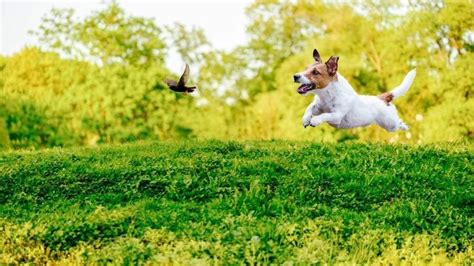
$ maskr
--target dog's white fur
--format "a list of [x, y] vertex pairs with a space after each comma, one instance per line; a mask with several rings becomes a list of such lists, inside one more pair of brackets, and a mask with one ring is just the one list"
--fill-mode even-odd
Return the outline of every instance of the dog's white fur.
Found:
[[[325, 88], [309, 90], [305, 95], [310, 94], [316, 94], [313, 101], [307, 108], [303, 118], [303, 127], [309, 125], [314, 127], [325, 122], [336, 128], [350, 128], [367, 126], [375, 123], [390, 132], [401, 130], [408, 130], [408, 126], [399, 118], [398, 114], [393, 102], [388, 104], [376, 96], [358, 95], [349, 83], [341, 74], [337, 73], [337, 79], [329, 83]], [[401, 85], [391, 91], [395, 99], [401, 96], [408, 91], [416, 75], [416, 69], [412, 69], [405, 77]], [[302, 74], [299, 83], [310, 84], [312, 83], [303, 75]]]

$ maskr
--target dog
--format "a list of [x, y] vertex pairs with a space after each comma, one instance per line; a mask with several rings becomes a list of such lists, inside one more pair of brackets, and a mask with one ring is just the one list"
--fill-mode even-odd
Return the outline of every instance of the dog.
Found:
[[416, 69], [411, 70], [405, 77], [402, 83], [391, 91], [377, 96], [359, 95], [356, 92], [344, 77], [337, 72], [339, 56], [331, 56], [324, 64], [322, 61], [318, 51], [314, 48], [313, 55], [315, 63], [311, 65], [304, 71], [294, 75], [294, 82], [302, 84], [296, 89], [299, 94], [304, 95], [315, 94], [314, 101], [307, 107], [303, 117], [303, 127], [311, 126], [315, 127], [325, 122], [336, 128], [345, 128], [364, 127], [375, 123], [389, 132], [394, 132], [398, 130], [408, 130], [409, 128], [400, 118], [392, 101], [406, 93], [410, 87], [416, 75]]

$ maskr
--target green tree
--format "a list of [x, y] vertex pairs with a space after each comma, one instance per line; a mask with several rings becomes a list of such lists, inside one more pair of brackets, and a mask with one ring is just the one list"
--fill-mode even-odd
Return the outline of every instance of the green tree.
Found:
[[172, 25], [165, 26], [166, 38], [169, 43], [168, 47], [175, 50], [179, 54], [183, 61], [193, 65], [200, 65], [203, 60], [204, 53], [208, 52], [211, 48], [211, 45], [202, 29], [195, 26], [190, 28], [186, 28], [186, 26], [180, 23], [175, 23]]
[[81, 59], [85, 59], [105, 65], [117, 63], [129, 65], [146, 66], [158, 63], [162, 64], [164, 60], [165, 45], [162, 38], [162, 30], [156, 26], [152, 19], [130, 16], [126, 15], [123, 9], [116, 2], [112, 2], [102, 10], [95, 12], [81, 21], [74, 17], [74, 9], [54, 9], [44, 17], [38, 30], [32, 33], [38, 37], [43, 49], [54, 51], [65, 56]]
[[[408, 5], [391, 1], [295, 1], [257, 0], [247, 8], [249, 42], [230, 51], [213, 50], [201, 29], [177, 24], [159, 28], [152, 20], [128, 15], [115, 2], [81, 20], [75, 18], [73, 10], [54, 10], [43, 18], [43, 23], [35, 33], [41, 44], [41, 50], [33, 47], [24, 49], [11, 57], [0, 57], [0, 118], [4, 120], [12, 147], [39, 147], [121, 142], [143, 139], [176, 139], [187, 137], [231, 139], [303, 139], [329, 141], [359, 140], [364, 141], [390, 141], [412, 143], [469, 140], [473, 139], [472, 115], [474, 79], [470, 65], [474, 44], [473, 5], [467, 2], [411, 1]], [[418, 75], [411, 90], [395, 103], [402, 117], [411, 127], [410, 132], [388, 133], [377, 127], [346, 130], [337, 130], [327, 125], [305, 130], [301, 125], [301, 116], [311, 97], [300, 97], [291, 76], [312, 62], [311, 51], [316, 47], [324, 57], [340, 55], [339, 70], [360, 94], [376, 94], [387, 91], [398, 85], [408, 71], [416, 66]], [[199, 97], [192, 97], [171, 93], [161, 81], [166, 77], [174, 76], [164, 67], [164, 53], [172, 49], [192, 65], [192, 82], [199, 84]]]
[[[0, 110], [6, 119], [9, 135], [15, 147], [38, 147], [62, 145], [87, 145], [101, 143], [123, 142], [142, 139], [162, 139], [186, 137], [192, 133], [181, 117], [192, 110], [192, 100], [170, 92], [162, 81], [169, 73], [163, 61], [164, 42], [156, 35], [158, 28], [149, 20], [126, 16], [121, 8], [113, 2], [105, 9], [95, 13], [81, 21], [72, 21], [72, 11], [60, 12], [54, 9], [48, 17], [52, 20], [45, 20], [40, 28], [41, 41], [43, 48], [52, 52], [45, 52], [36, 48], [26, 48], [11, 57], [6, 59], [1, 71], [3, 88]], [[61, 42], [54, 42], [55, 38]]]

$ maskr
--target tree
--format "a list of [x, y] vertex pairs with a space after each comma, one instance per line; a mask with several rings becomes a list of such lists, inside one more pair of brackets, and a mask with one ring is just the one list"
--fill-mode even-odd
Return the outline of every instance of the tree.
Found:
[[186, 28], [184, 24], [178, 23], [174, 23], [173, 25], [169, 25], [165, 27], [166, 37], [169, 43], [168, 47], [175, 50], [181, 57], [183, 61], [196, 66], [200, 66], [202, 64], [204, 53], [209, 52], [211, 45], [202, 29], [195, 26], [191, 28]]
[[125, 65], [148, 66], [154, 64], [163, 64], [164, 60], [165, 45], [162, 39], [162, 30], [155, 25], [152, 19], [130, 16], [126, 15], [123, 9], [115, 2], [111, 2], [106, 8], [94, 13], [81, 21], [74, 17], [74, 9], [54, 9], [44, 17], [38, 31], [31, 32], [37, 36], [43, 49], [56, 52], [67, 57], [90, 60], [103, 65], [107, 65], [116, 63]]

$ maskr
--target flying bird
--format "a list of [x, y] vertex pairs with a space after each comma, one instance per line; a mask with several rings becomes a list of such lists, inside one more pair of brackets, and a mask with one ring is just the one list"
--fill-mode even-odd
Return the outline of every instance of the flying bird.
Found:
[[190, 69], [188, 64], [186, 64], [185, 69], [182, 75], [178, 81], [167, 79], [166, 79], [165, 83], [167, 84], [170, 89], [176, 92], [184, 93], [185, 94], [193, 92], [197, 87], [195, 86], [187, 87], [186, 84], [188, 82]]

